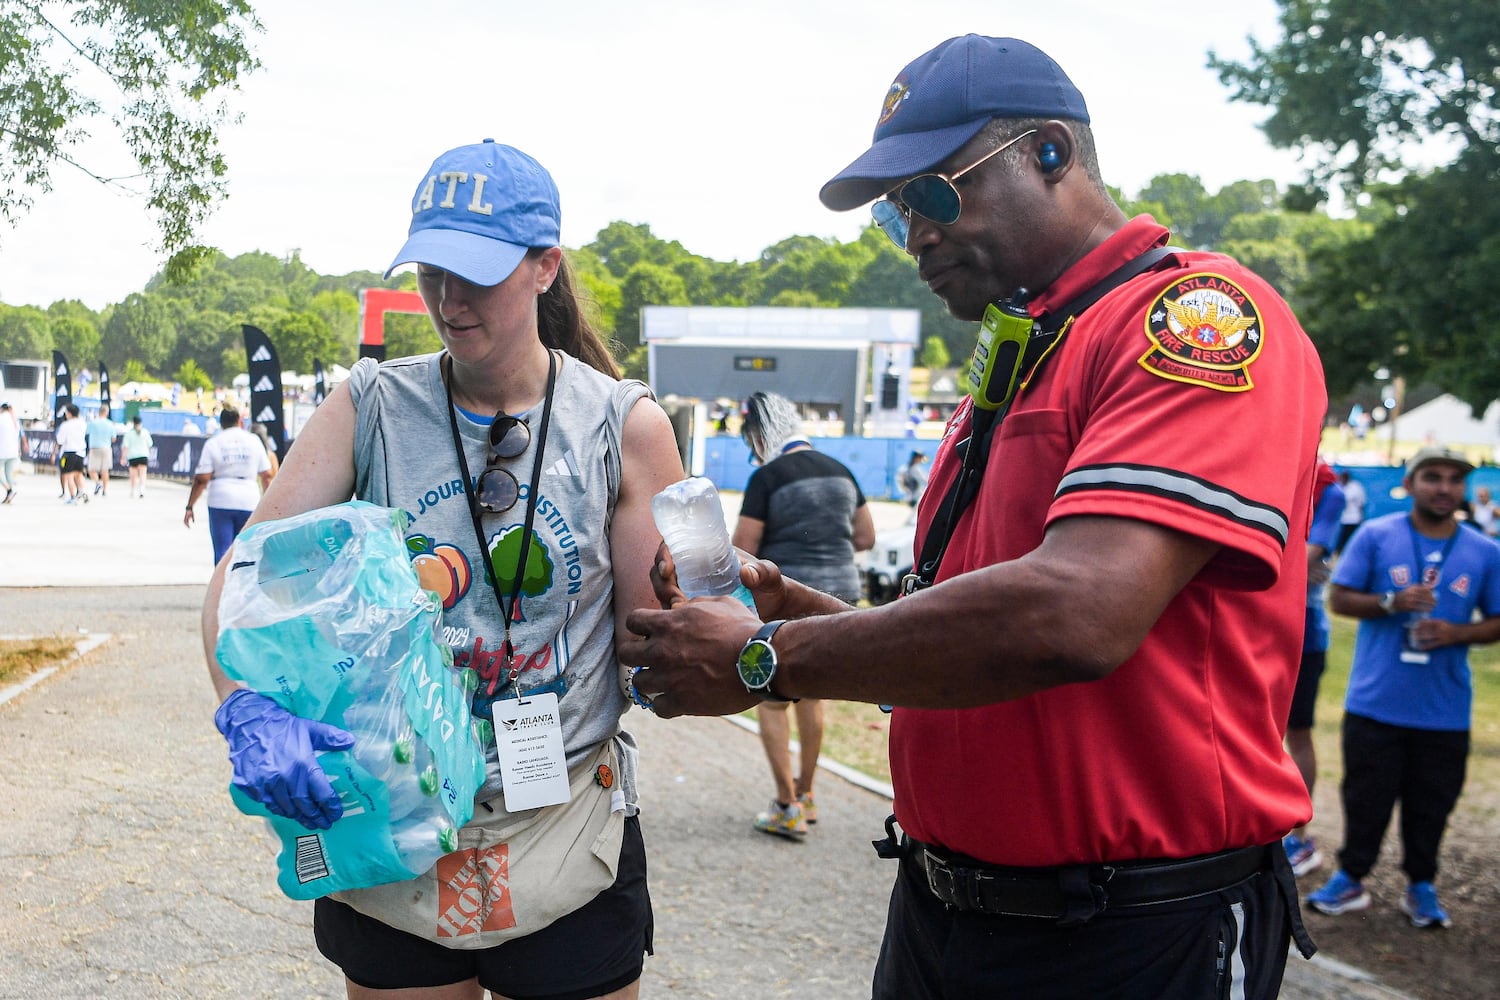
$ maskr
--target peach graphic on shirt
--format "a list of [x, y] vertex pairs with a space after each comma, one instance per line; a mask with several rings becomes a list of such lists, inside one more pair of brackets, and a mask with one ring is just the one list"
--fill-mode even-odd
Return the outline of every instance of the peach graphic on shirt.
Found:
[[421, 587], [435, 593], [446, 611], [452, 609], [467, 592], [471, 579], [471, 568], [463, 552], [452, 544], [438, 543], [430, 536], [416, 535], [407, 538], [407, 547], [412, 554], [412, 561]]

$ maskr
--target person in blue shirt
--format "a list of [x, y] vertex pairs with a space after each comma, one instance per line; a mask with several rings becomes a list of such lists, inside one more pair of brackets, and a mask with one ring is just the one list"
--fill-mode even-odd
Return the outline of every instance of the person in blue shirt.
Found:
[[[1312, 734], [1320, 679], [1325, 669], [1331, 626], [1326, 607], [1327, 585], [1331, 571], [1329, 561], [1336, 546], [1345, 505], [1345, 496], [1330, 466], [1320, 461], [1317, 468], [1314, 490], [1314, 509], [1307, 542], [1308, 578], [1303, 647], [1285, 738], [1287, 752], [1296, 764], [1311, 798], [1317, 773], [1317, 756]], [[1287, 835], [1282, 842], [1295, 876], [1302, 876], [1319, 868], [1323, 862], [1322, 852], [1304, 824]]]
[[113, 459], [113, 442], [121, 433], [121, 429], [111, 418], [107, 408], [101, 405], [86, 426], [87, 448], [87, 472], [94, 481], [93, 495], [106, 497]]
[[1468, 657], [1468, 645], [1500, 640], [1500, 547], [1479, 532], [1462, 530], [1455, 515], [1465, 496], [1465, 481], [1473, 466], [1460, 452], [1432, 446], [1418, 451], [1407, 464], [1403, 484], [1412, 499], [1412, 511], [1369, 519], [1355, 532], [1332, 577], [1332, 611], [1359, 619], [1342, 729], [1344, 840], [1337, 873], [1307, 900], [1313, 908], [1330, 915], [1368, 908], [1371, 900], [1361, 881], [1374, 865], [1396, 801], [1400, 800], [1403, 867], [1410, 884], [1399, 905], [1415, 927], [1447, 927], [1451, 921], [1434, 888], [1440, 842], [1465, 780], [1473, 689]]

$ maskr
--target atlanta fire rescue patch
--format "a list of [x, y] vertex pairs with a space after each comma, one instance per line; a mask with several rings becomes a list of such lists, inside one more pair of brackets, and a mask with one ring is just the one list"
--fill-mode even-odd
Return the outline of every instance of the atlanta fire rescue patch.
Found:
[[1231, 280], [1214, 273], [1195, 273], [1173, 281], [1154, 301], [1145, 315], [1145, 333], [1153, 345], [1138, 361], [1144, 368], [1164, 378], [1231, 392], [1247, 391], [1253, 387], [1248, 368], [1261, 352], [1263, 331], [1258, 311], [1247, 293]]

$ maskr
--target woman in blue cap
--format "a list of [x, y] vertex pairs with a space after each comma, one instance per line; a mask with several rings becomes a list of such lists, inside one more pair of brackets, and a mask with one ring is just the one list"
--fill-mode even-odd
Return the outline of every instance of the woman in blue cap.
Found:
[[[651, 518], [650, 498], [683, 474], [670, 423], [643, 383], [624, 380], [581, 307], [561, 248], [559, 194], [545, 168], [519, 150], [489, 140], [442, 153], [417, 184], [408, 239], [390, 266], [415, 263], [418, 287], [444, 348], [437, 354], [358, 364], [311, 418], [250, 522], [281, 518], [356, 497], [411, 513], [407, 539], [421, 579], [443, 599], [443, 630], [458, 669], [473, 671], [473, 714], [487, 723], [487, 775], [455, 851], [417, 879], [317, 899], [314, 930], [321, 953], [344, 970], [351, 998], [399, 988], [422, 996], [634, 997], [653, 930], [644, 849], [636, 816], [635, 741], [619, 724], [628, 704], [620, 683], [614, 643], [629, 610], [654, 605], [648, 571], [660, 540]], [[287, 813], [310, 827], [328, 827], [343, 811], [312, 755], [321, 740], [269, 700], [230, 682], [210, 654], [210, 673], [222, 702], [215, 721], [230, 743], [235, 784], [263, 803], [290, 802]], [[553, 772], [554, 782], [501, 781], [521, 751], [509, 735], [521, 706], [555, 705], [533, 718], [561, 739], [557, 758], [524, 764]], [[224, 563], [219, 565], [205, 605], [205, 642], [213, 650]], [[254, 766], [240, 749], [268, 742], [281, 765]]]

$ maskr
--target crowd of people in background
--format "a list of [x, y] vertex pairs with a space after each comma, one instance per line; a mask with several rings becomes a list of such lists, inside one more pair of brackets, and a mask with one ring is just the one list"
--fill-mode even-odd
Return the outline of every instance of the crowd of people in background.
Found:
[[[131, 498], [144, 498], [157, 443], [138, 412], [131, 416], [128, 425], [116, 422], [106, 404], [97, 404], [86, 421], [78, 404], [69, 402], [51, 435], [52, 455], [58, 472], [61, 502], [72, 507], [107, 498], [115, 469], [124, 467]], [[224, 553], [279, 468], [278, 450], [261, 422], [243, 428], [240, 412], [225, 402], [215, 416], [212, 435], [204, 442], [193, 476], [183, 524], [193, 526], [195, 501], [204, 490], [209, 490], [211, 535], [215, 561]], [[19, 491], [18, 474], [21, 458], [34, 454], [9, 402], [0, 400], [0, 485], [6, 493], [0, 504], [11, 504]], [[193, 434], [201, 433], [193, 423]]]

